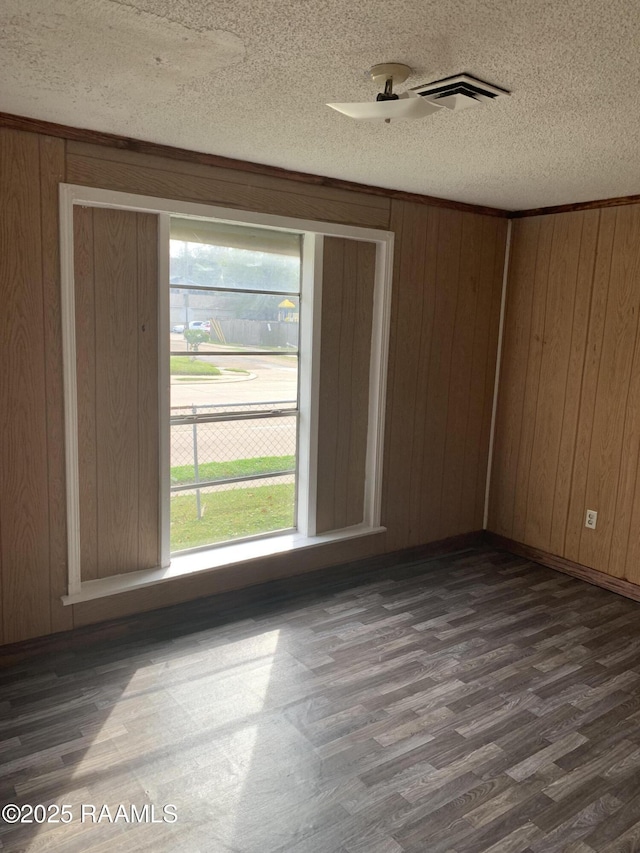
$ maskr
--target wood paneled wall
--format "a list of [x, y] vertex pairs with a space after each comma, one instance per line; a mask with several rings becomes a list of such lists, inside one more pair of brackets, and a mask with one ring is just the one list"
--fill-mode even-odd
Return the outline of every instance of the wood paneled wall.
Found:
[[336, 238], [324, 238], [323, 262], [320, 387], [318, 444], [317, 533], [361, 523], [363, 518], [369, 395], [369, 379], [376, 252], [375, 244]]
[[482, 529], [484, 500], [504, 256], [507, 225], [505, 220], [409, 203], [392, 203], [391, 227], [396, 238], [384, 471], [384, 522], [388, 528], [388, 548], [392, 550], [438, 540], [465, 531]]
[[64, 141], [15, 131], [0, 131], [0, 274], [2, 301], [0, 316], [0, 360], [2, 372], [0, 410], [0, 551], [3, 636], [5, 643], [71, 626], [71, 614], [64, 609], [59, 599], [66, 587], [66, 534], [64, 504], [64, 462], [61, 452], [64, 440], [60, 326], [57, 185], [64, 177]]
[[[373, 195], [291, 181], [4, 129], [0, 131], [0, 171], [3, 205], [0, 221], [0, 261], [3, 301], [0, 342], [4, 378], [0, 391], [2, 434], [0, 465], [0, 574], [3, 617], [2, 642], [11, 642], [244, 585], [468, 532], [481, 526], [506, 219], [418, 204]], [[59, 599], [66, 591], [66, 534], [57, 187], [61, 181], [293, 216], [394, 230], [396, 238], [385, 449], [383, 518], [388, 534], [329, 545], [303, 555], [285, 555], [249, 564], [243, 572], [205, 574], [72, 607], [63, 607]], [[353, 298], [346, 280], [339, 310]], [[80, 355], [90, 358], [89, 344]]]
[[[625, 206], [527, 218], [514, 221], [491, 492], [489, 527], [493, 532], [606, 573], [640, 584], [640, 332], [640, 205]], [[598, 511], [597, 530], [584, 528], [586, 509]]]
[[103, 187], [119, 191], [218, 205], [246, 210], [384, 229], [388, 224], [390, 200], [386, 198], [320, 186], [315, 187], [273, 177], [177, 161], [172, 159], [116, 150], [86, 143], [69, 142], [67, 148], [67, 179], [69, 183]]
[[159, 564], [158, 379], [158, 330], [157, 215], [84, 207], [74, 207], [74, 269], [75, 275], [81, 549], [82, 578], [86, 580], [155, 567]]

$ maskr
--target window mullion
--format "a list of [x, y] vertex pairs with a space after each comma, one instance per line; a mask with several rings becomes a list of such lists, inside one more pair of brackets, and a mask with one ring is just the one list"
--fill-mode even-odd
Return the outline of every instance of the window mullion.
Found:
[[295, 475], [295, 469], [288, 469], [290, 470], [257, 473], [235, 477], [223, 478], [212, 480], [202, 480], [170, 487], [172, 492], [187, 491], [192, 491], [213, 486], [219, 486], [244, 482], [251, 482], [256, 480], [276, 478], [281, 477]]
[[233, 412], [215, 415], [191, 415], [183, 417], [177, 416], [171, 418], [171, 426], [181, 426], [194, 424], [219, 423], [238, 421], [269, 419], [291, 417], [299, 415], [299, 410], [294, 408], [286, 410], [280, 410], [272, 412], [252, 413], [241, 413]]
[[218, 286], [214, 286], [194, 284], [187, 283], [183, 284], [173, 282], [169, 285], [171, 289], [197, 291], [237, 294], [241, 293], [259, 295], [267, 295], [300, 298], [300, 291], [287, 291], [271, 290], [267, 291], [258, 289], [242, 288], [229, 288]]

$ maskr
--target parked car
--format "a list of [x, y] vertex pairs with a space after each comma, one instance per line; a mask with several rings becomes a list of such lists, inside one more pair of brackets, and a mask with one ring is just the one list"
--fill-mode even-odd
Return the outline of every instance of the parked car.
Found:
[[[201, 330], [210, 333], [211, 325], [209, 320], [205, 321], [195, 320], [189, 322], [188, 328], [191, 330]], [[177, 324], [171, 327], [171, 332], [178, 333], [184, 333], [186, 327], [184, 323], [180, 324]]]

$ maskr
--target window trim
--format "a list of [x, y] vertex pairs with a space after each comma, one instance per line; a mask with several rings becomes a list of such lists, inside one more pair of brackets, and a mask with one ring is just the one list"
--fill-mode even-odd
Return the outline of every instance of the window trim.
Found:
[[[271, 555], [384, 532], [380, 525], [384, 428], [394, 235], [391, 231], [273, 215], [63, 183], [59, 185], [64, 396], [68, 574], [68, 594], [61, 597], [64, 604], [72, 604], [155, 584], [195, 572], [212, 571]], [[169, 231], [171, 214], [200, 217], [225, 222], [303, 233], [301, 294], [313, 310], [300, 310], [300, 339], [309, 342], [299, 351], [300, 393], [297, 532], [273, 533], [257, 540], [232, 542], [170, 558], [169, 453], [169, 336], [163, 333], [169, 326]], [[78, 205], [158, 214], [159, 338], [159, 462], [160, 484], [159, 541], [160, 563], [159, 567], [83, 582], [81, 578], [77, 399], [73, 208]], [[317, 536], [315, 528], [323, 243], [325, 235], [376, 243], [376, 259], [369, 380], [369, 397], [363, 523]]]

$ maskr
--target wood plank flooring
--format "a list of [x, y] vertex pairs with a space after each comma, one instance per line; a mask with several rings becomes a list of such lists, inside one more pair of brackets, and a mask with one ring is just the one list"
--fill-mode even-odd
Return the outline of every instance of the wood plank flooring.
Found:
[[[0, 672], [0, 799], [2, 803], [71, 805], [70, 824], [0, 824], [3, 851], [196, 851], [221, 853], [584, 853], [640, 850], [640, 605], [520, 558], [483, 548], [459, 554], [327, 582], [287, 600], [253, 601], [222, 616], [196, 606], [146, 638], [115, 640], [84, 650], [51, 655]], [[142, 822], [114, 818], [121, 802], [129, 819], [132, 807], [154, 806]], [[163, 822], [163, 806], [174, 805], [177, 822]], [[96, 806], [95, 818], [80, 819], [82, 803]], [[96, 822], [104, 803], [111, 813]]]

